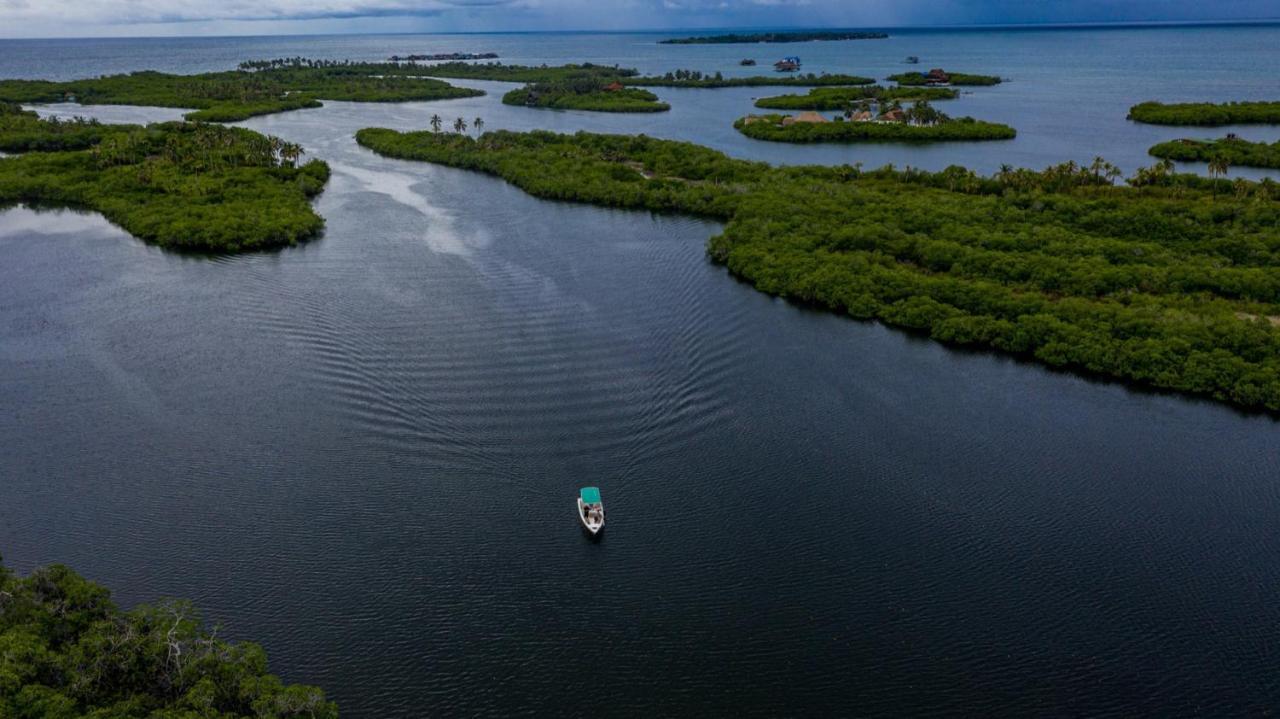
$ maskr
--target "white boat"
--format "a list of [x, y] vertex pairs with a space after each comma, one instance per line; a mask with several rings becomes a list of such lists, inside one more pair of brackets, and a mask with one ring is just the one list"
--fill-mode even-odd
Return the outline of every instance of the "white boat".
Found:
[[580, 495], [577, 500], [578, 512], [581, 521], [586, 530], [593, 536], [598, 534], [603, 529], [605, 518], [605, 513], [599, 490], [595, 487], [585, 487], [580, 490]]

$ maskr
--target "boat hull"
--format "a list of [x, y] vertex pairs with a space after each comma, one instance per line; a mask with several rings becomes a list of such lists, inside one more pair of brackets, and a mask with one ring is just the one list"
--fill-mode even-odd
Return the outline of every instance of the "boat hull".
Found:
[[604, 526], [603, 508], [601, 506], [601, 517], [598, 523], [593, 522], [589, 517], [589, 507], [583, 502], [581, 498], [577, 498], [578, 515], [583, 528], [590, 536], [597, 536], [603, 530]]

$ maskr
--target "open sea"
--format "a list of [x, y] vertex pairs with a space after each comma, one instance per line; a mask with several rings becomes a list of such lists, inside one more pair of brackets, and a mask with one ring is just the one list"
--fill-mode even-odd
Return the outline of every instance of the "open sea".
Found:
[[[59, 561], [110, 587], [125, 606], [169, 595], [193, 599], [226, 636], [261, 641], [284, 680], [322, 685], [346, 717], [541, 716], [1270, 715], [1280, 702], [1280, 422], [1218, 404], [1063, 373], [995, 354], [951, 349], [910, 334], [784, 303], [736, 281], [703, 254], [716, 222], [537, 200], [490, 176], [378, 157], [353, 142], [359, 127], [425, 128], [429, 116], [483, 118], [487, 129], [649, 133], [768, 162], [996, 168], [1107, 158], [1128, 172], [1154, 162], [1145, 151], [1159, 140], [1197, 135], [1280, 141], [1280, 127], [1182, 128], [1130, 124], [1125, 110], [1139, 100], [1280, 100], [1280, 26], [893, 31], [891, 39], [785, 45], [658, 46], [658, 34], [534, 34], [0, 41], [0, 77], [64, 79], [146, 69], [188, 73], [231, 68], [243, 60], [289, 56], [365, 60], [423, 52], [496, 51], [509, 64], [595, 62], [661, 73], [681, 67], [731, 75], [766, 73], [776, 56], [800, 54], [806, 71], [883, 76], [908, 69], [901, 61], [1010, 78], [938, 107], [1015, 126], [1019, 137], [1009, 142], [798, 146], [750, 141], [730, 126], [760, 96], [788, 89], [655, 90], [674, 109], [657, 115], [615, 115], [502, 106], [503, 83], [453, 81], [490, 91], [477, 99], [387, 105], [340, 103], [240, 123], [300, 143], [335, 172], [315, 206], [328, 223], [324, 237], [291, 250], [228, 257], [180, 255], [143, 244], [94, 214], [12, 208], [0, 211], [0, 555], [19, 572]], [[602, 541], [589, 543], [578, 528], [573, 498], [584, 484], [600, 485], [610, 518]], [[39, 111], [128, 122], [179, 118], [179, 109], [57, 105]]]

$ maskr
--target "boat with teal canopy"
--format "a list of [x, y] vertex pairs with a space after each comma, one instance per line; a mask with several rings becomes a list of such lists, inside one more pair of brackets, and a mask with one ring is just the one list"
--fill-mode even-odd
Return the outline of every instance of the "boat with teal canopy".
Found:
[[580, 491], [580, 495], [577, 502], [579, 517], [587, 531], [594, 536], [602, 530], [604, 525], [604, 509], [599, 489], [595, 487], [582, 487]]

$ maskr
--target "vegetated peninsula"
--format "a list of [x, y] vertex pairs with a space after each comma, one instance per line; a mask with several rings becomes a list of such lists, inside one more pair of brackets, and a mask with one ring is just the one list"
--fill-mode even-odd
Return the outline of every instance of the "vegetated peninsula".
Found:
[[316, 687], [286, 684], [269, 672], [266, 654], [257, 643], [225, 641], [204, 628], [198, 611], [188, 602], [168, 601], [123, 611], [112, 602], [109, 591], [60, 565], [39, 569], [21, 579], [0, 564], [0, 716], [49, 718], [96, 717], [119, 719], [217, 717], [221, 719], [337, 719], [337, 707]]
[[1207, 162], [1212, 164], [1211, 170], [1224, 170], [1232, 166], [1280, 169], [1280, 143], [1252, 142], [1230, 135], [1224, 138], [1215, 140], [1182, 139], [1159, 143], [1148, 150], [1150, 155], [1170, 160], [1192, 162]]
[[725, 77], [721, 72], [709, 73], [695, 70], [679, 69], [657, 76], [642, 76], [634, 69], [585, 63], [556, 66], [526, 66], [497, 63], [457, 63], [416, 66], [416, 71], [424, 75], [439, 78], [553, 84], [591, 81], [603, 84], [618, 82], [625, 86], [646, 87], [676, 87], [710, 89], [732, 87], [777, 86], [828, 86], [865, 85], [875, 83], [872, 78], [842, 74], [816, 74], [738, 77]]
[[147, 126], [98, 124], [94, 122], [43, 120], [13, 104], [0, 104], [0, 146], [9, 150], [40, 150], [0, 159], [0, 204], [25, 203], [90, 208], [135, 236], [166, 247], [219, 252], [240, 252], [295, 244], [320, 234], [324, 224], [308, 200], [321, 192], [329, 177], [329, 167], [316, 159], [299, 166], [301, 147], [248, 130], [212, 124], [175, 122]]
[[423, 76], [419, 65], [390, 63], [358, 63], [296, 59], [245, 62], [238, 70], [190, 75], [176, 75], [149, 71], [62, 82], [22, 80], [0, 80], [0, 102], [31, 103], [76, 102], [82, 104], [118, 104], [195, 109], [186, 119], [221, 122], [239, 121], [254, 116], [321, 106], [321, 100], [364, 102], [398, 102], [449, 99], [484, 95], [482, 91], [457, 87]]
[[887, 80], [906, 86], [951, 85], [962, 86], [993, 86], [1001, 83], [1002, 79], [997, 76], [951, 72], [938, 69], [934, 69], [927, 72], [909, 72], [890, 75]]
[[958, 98], [959, 92], [950, 88], [930, 87], [901, 87], [887, 88], [877, 85], [866, 87], [824, 87], [814, 88], [804, 95], [794, 94], [760, 98], [755, 102], [755, 106], [762, 109], [831, 111], [847, 109], [867, 100], [882, 102], [933, 101]]
[[780, 167], [734, 159], [700, 145], [635, 136], [492, 132], [475, 139], [459, 135], [367, 129], [356, 134], [359, 143], [387, 156], [425, 161], [497, 175], [540, 197], [711, 217], [727, 223], [722, 234], [709, 240], [709, 256], [762, 291], [924, 333], [942, 342], [988, 348], [1037, 359], [1046, 364], [1280, 411], [1280, 186], [1272, 182], [1232, 182], [1171, 173], [1166, 164], [1140, 170], [1124, 187], [1112, 185], [1120, 171], [1100, 159], [1088, 168], [1069, 163], [1038, 171], [1007, 168], [988, 178], [956, 166], [938, 173], [817, 166]]
[[1130, 108], [1127, 118], [1136, 122], [1167, 125], [1206, 126], [1216, 126], [1236, 124], [1280, 124], [1280, 102], [1231, 102], [1218, 104], [1208, 103], [1189, 103], [1167, 104], [1156, 102], [1143, 102]]
[[502, 103], [509, 105], [554, 109], [628, 113], [660, 112], [669, 110], [671, 105], [660, 101], [656, 95], [649, 91], [637, 88], [628, 88], [616, 81], [605, 83], [589, 80], [553, 82], [531, 84], [504, 94]]
[[892, 106], [877, 116], [868, 111], [850, 112], [851, 118], [839, 115], [829, 119], [813, 111], [794, 116], [774, 114], [741, 118], [734, 123], [734, 128], [748, 137], [760, 140], [799, 143], [832, 142], [901, 141], [911, 142], [1008, 140], [1017, 136], [1014, 128], [1006, 125], [976, 120], [970, 117], [952, 118], [931, 108], [927, 103], [921, 102], [910, 108]]
[[775, 32], [740, 34], [732, 34], [666, 39], [659, 41], [660, 44], [738, 44], [761, 43], [786, 43], [816, 41], [834, 41], [876, 39], [884, 39], [890, 37], [887, 33], [875, 31], [814, 31], [812, 32]]
[[629, 77], [621, 80], [625, 85], [638, 86], [714, 89], [731, 87], [792, 86], [808, 87], [815, 86], [846, 86], [869, 85], [875, 82], [873, 78], [844, 74], [813, 73], [788, 75], [734, 77], [725, 77], [720, 72], [710, 73], [688, 70], [677, 70], [661, 76]]

